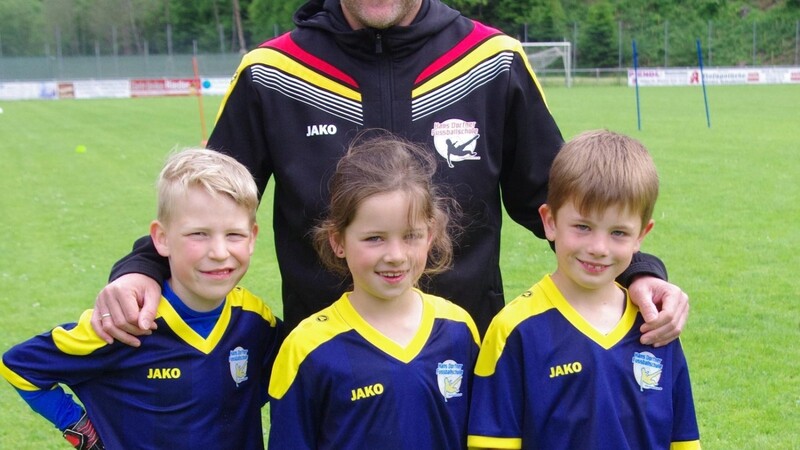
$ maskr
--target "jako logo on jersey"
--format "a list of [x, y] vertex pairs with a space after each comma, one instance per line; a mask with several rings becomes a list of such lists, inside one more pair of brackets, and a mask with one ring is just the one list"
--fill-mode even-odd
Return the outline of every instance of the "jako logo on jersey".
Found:
[[248, 354], [248, 350], [244, 349], [241, 347], [237, 347], [230, 351], [229, 358], [230, 373], [237, 386], [248, 379], [247, 374]]
[[309, 137], [323, 135], [335, 135], [338, 131], [336, 126], [331, 124], [320, 124], [318, 125], [313, 125], [307, 126], [307, 132], [306, 137]]
[[550, 367], [550, 373], [549, 377], [553, 378], [565, 375], [575, 374], [582, 371], [582, 363], [575, 361], [577, 362], [568, 363]]
[[657, 357], [649, 352], [635, 352], [632, 359], [634, 376], [640, 387], [640, 391], [649, 390], [662, 390], [663, 388], [658, 386], [663, 368], [662, 359]]
[[380, 382], [375, 384], [351, 390], [351, 401], [355, 401], [374, 396], [381, 395], [384, 391], [384, 387]]
[[458, 119], [449, 119], [442, 122], [435, 122], [431, 131], [431, 135], [433, 139], [434, 146], [438, 154], [446, 160], [450, 168], [454, 167], [453, 163], [468, 160], [480, 160], [481, 158], [476, 152], [477, 143], [476, 142], [480, 136], [478, 128], [476, 126], [476, 122], [469, 122]]
[[436, 370], [437, 382], [440, 392], [446, 401], [451, 398], [460, 397], [463, 395], [460, 391], [463, 378], [463, 364], [459, 364], [452, 360], [447, 360], [438, 364]]
[[148, 370], [147, 379], [175, 379], [180, 378], [181, 372], [179, 368], [149, 368]]

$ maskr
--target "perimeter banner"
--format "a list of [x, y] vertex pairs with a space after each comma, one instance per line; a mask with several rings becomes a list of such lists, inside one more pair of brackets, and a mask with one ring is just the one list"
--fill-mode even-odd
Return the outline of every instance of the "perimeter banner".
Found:
[[638, 86], [687, 86], [698, 85], [705, 81], [705, 85], [775, 84], [795, 84], [800, 83], [800, 67], [784, 67], [782, 68], [704, 68], [702, 75], [699, 68], [670, 69], [652, 68], [628, 69], [628, 86], [635, 86], [638, 73]]
[[182, 96], [197, 95], [200, 89], [200, 80], [189, 78], [163, 78], [159, 79], [130, 79], [130, 91], [131, 97], [164, 96]]

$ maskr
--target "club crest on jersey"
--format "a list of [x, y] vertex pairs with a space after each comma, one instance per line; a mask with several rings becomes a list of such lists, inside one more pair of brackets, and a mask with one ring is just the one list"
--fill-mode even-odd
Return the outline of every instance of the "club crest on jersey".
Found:
[[248, 350], [244, 349], [241, 347], [237, 347], [229, 352], [229, 362], [230, 372], [233, 379], [237, 386], [248, 379], [247, 375], [248, 355]]
[[450, 168], [454, 168], [454, 163], [471, 160], [481, 160], [480, 156], [476, 151], [477, 141], [480, 136], [479, 130], [474, 121], [470, 122], [459, 119], [449, 119], [442, 122], [435, 122], [431, 131], [431, 135], [433, 139], [434, 146], [438, 154], [446, 160]]
[[463, 364], [459, 364], [452, 360], [446, 360], [446, 361], [438, 363], [436, 371], [438, 387], [446, 402], [450, 398], [460, 397], [463, 395], [460, 391], [464, 373], [463, 368]]
[[663, 368], [662, 359], [657, 357], [649, 352], [635, 352], [632, 359], [634, 376], [637, 383], [640, 387], [640, 391], [649, 390], [662, 390], [663, 388], [658, 386], [661, 376]]

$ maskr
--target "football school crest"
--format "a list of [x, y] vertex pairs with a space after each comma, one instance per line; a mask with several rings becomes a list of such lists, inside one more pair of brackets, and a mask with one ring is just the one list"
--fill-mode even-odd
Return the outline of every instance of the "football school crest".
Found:
[[649, 352], [635, 352], [632, 359], [633, 365], [633, 372], [637, 383], [640, 387], [640, 391], [649, 390], [662, 390], [663, 388], [658, 386], [663, 368], [662, 359], [655, 356]]
[[469, 122], [458, 119], [449, 119], [442, 122], [435, 122], [431, 131], [431, 135], [433, 139], [434, 146], [438, 154], [446, 160], [450, 168], [454, 168], [454, 162], [459, 162], [469, 160], [481, 160], [480, 156], [476, 151], [477, 141], [480, 136], [478, 129], [475, 122]]
[[237, 347], [229, 352], [229, 362], [230, 372], [233, 379], [237, 386], [248, 379], [247, 374], [248, 354], [248, 350], [244, 349], [241, 347]]
[[463, 395], [460, 391], [461, 384], [463, 379], [463, 364], [459, 364], [452, 360], [447, 360], [438, 364], [436, 371], [438, 387], [446, 402], [450, 398], [460, 397]]

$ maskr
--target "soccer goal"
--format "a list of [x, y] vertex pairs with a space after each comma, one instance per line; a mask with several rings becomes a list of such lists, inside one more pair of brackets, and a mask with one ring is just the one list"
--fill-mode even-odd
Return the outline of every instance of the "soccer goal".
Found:
[[544, 78], [554, 76], [563, 76], [566, 86], [571, 88], [572, 82], [572, 55], [571, 42], [524, 42], [522, 45], [535, 72], [538, 78]]

